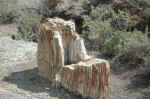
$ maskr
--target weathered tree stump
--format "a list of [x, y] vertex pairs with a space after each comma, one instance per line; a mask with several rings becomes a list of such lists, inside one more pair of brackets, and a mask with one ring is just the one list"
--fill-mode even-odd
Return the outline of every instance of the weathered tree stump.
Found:
[[81, 37], [76, 33], [75, 29], [75, 25], [73, 21], [65, 21], [59, 18], [52, 18], [54, 19], [49, 18], [45, 23], [40, 25], [40, 31], [38, 35], [38, 50], [37, 55], [39, 74], [41, 76], [48, 79], [53, 82], [57, 81], [58, 82], [65, 88], [73, 92], [80, 94], [85, 97], [91, 97], [99, 99], [103, 98], [107, 98], [105, 97], [108, 96], [109, 84], [109, 76], [110, 70], [109, 63], [105, 60], [93, 58], [87, 55], [86, 49], [83, 41]]

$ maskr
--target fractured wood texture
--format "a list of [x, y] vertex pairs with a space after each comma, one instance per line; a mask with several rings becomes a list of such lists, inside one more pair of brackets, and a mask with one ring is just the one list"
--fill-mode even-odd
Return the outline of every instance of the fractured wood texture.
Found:
[[73, 92], [80, 94], [85, 97], [87, 97], [87, 96], [99, 99], [106, 98], [107, 95], [108, 97], [109, 83], [109, 77], [110, 69], [109, 64], [106, 60], [98, 59], [91, 58], [91, 57], [87, 55], [86, 49], [84, 45], [83, 39], [76, 33], [75, 29], [75, 25], [73, 21], [69, 20], [70, 21], [65, 21], [59, 18], [48, 18], [46, 23], [40, 25], [40, 31], [38, 35], [38, 47], [37, 58], [39, 73], [39, 75], [45, 78], [47, 78], [51, 81], [55, 83], [55, 81], [59, 82], [63, 87]]
[[69, 90], [80, 94], [84, 96], [85, 97], [90, 96], [88, 97], [93, 97], [95, 99], [103, 99], [103, 97], [107, 97], [108, 96], [109, 86], [109, 72], [110, 74], [109, 66], [108, 62], [104, 60], [96, 59], [91, 59], [91, 60], [79, 62], [80, 63], [65, 66], [62, 68], [60, 73], [61, 77], [60, 82], [62, 86]]

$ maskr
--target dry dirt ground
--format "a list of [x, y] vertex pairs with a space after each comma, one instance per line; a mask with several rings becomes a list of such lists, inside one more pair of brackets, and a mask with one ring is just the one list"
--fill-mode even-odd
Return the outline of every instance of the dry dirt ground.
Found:
[[[37, 44], [35, 43], [22, 41], [18, 41], [12, 40], [10, 36], [7, 34], [10, 34], [1, 30], [5, 28], [11, 29], [11, 24], [10, 26], [6, 26], [0, 27], [0, 99], [86, 99], [78, 95], [75, 95], [62, 88], [56, 88], [52, 86], [50, 82], [44, 79], [38, 77], [37, 73], [38, 73], [36, 62], [36, 56]], [[150, 99], [150, 91], [148, 90], [150, 86], [150, 81], [147, 79], [150, 75], [150, 74], [140, 74], [133, 70], [130, 70], [130, 71], [117, 74], [113, 73], [114, 72], [111, 73], [110, 96], [108, 99]]]

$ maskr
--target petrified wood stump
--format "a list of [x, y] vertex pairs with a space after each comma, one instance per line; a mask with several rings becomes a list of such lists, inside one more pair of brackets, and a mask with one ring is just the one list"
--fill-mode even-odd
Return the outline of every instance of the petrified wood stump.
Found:
[[73, 92], [80, 94], [85, 97], [89, 96], [95, 98], [99, 99], [106, 98], [107, 95], [108, 97], [109, 83], [109, 76], [110, 70], [109, 63], [105, 60], [93, 58], [87, 55], [86, 49], [84, 45], [83, 39], [76, 33], [75, 29], [75, 25], [73, 21], [65, 21], [59, 18], [48, 18], [46, 23], [40, 25], [40, 31], [38, 35], [38, 48], [37, 57], [38, 63], [39, 75], [45, 78], [47, 78], [51, 81], [55, 83], [56, 81], [60, 83], [63, 87]]

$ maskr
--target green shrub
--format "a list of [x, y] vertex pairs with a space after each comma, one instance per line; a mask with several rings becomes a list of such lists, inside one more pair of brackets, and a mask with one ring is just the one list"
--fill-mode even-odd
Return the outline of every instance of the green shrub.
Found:
[[83, 28], [85, 28], [85, 30], [83, 32], [83, 36], [86, 40], [89, 39], [87, 40], [94, 42], [92, 41], [96, 41], [98, 43], [94, 44], [93, 48], [95, 49], [95, 46], [100, 46], [96, 48], [102, 48], [106, 38], [110, 36], [114, 31], [122, 30], [126, 30], [128, 27], [129, 23], [131, 19], [130, 20], [130, 15], [128, 13], [120, 11], [117, 13], [113, 10], [111, 5], [102, 5], [99, 7], [95, 7], [97, 8], [92, 7], [92, 10], [89, 16], [84, 16], [83, 19], [84, 19]]
[[106, 40], [106, 41], [104, 45], [103, 54], [111, 58], [111, 62], [113, 66], [112, 69], [118, 70], [121, 71], [118, 69], [123, 69], [123, 71], [125, 71], [124, 68], [127, 68], [127, 70], [132, 69], [134, 69], [140, 67], [144, 67], [149, 66], [150, 52], [150, 44], [149, 46], [150, 41], [147, 35], [142, 33], [143, 32], [138, 31], [128, 32], [118, 31], [120, 32], [114, 32], [112, 37]]
[[136, 16], [132, 16], [126, 12], [120, 11], [116, 12], [111, 8], [113, 7], [106, 5], [102, 5], [104, 6], [93, 8], [89, 16], [84, 16], [84, 22], [83, 29], [84, 27], [83, 36], [85, 39], [85, 43], [89, 43], [87, 44], [87, 48], [91, 48], [93, 50], [99, 51], [101, 55], [109, 59], [110, 59], [111, 63], [113, 63], [117, 66], [121, 66], [122, 65], [123, 67], [132, 65], [132, 67], [139, 66], [148, 66], [150, 57], [150, 47], [149, 43], [150, 43], [147, 33], [144, 33], [136, 30], [130, 31], [129, 26], [132, 22], [136, 22], [135, 20], [131, 20]]
[[39, 11], [39, 13], [45, 17], [47, 17], [52, 16], [53, 12], [54, 12], [55, 8], [56, 5], [50, 5], [48, 0], [42, 0], [40, 4]]
[[46, 18], [51, 16], [53, 13], [55, 7], [54, 6], [56, 5], [50, 5], [48, 1], [49, 0], [42, 0], [39, 5], [38, 8], [34, 9], [22, 8], [17, 10], [18, 17], [16, 21], [18, 31], [16, 35], [12, 37], [15, 39], [23, 39], [27, 41], [37, 41], [36, 34], [39, 30], [40, 23]]
[[129, 52], [133, 51], [135, 52], [138, 51], [142, 48], [145, 47], [145, 49], [150, 48], [149, 44], [149, 40], [147, 35], [142, 33], [143, 32], [137, 31], [136, 30], [132, 32], [123, 31], [119, 31], [113, 32], [111, 37], [105, 40], [104, 45], [103, 51], [105, 55], [110, 56], [117, 56], [117, 54], [131, 53]]
[[16, 36], [16, 39], [22, 39], [30, 41], [36, 41], [36, 34], [39, 30], [39, 28], [42, 16], [36, 13], [25, 11], [20, 11], [20, 15], [18, 20], [17, 21], [18, 28], [18, 32]]
[[16, 5], [17, 5], [17, 0], [0, 0], [0, 23], [10, 23], [14, 21], [14, 20], [17, 16], [17, 9], [18, 9]]

